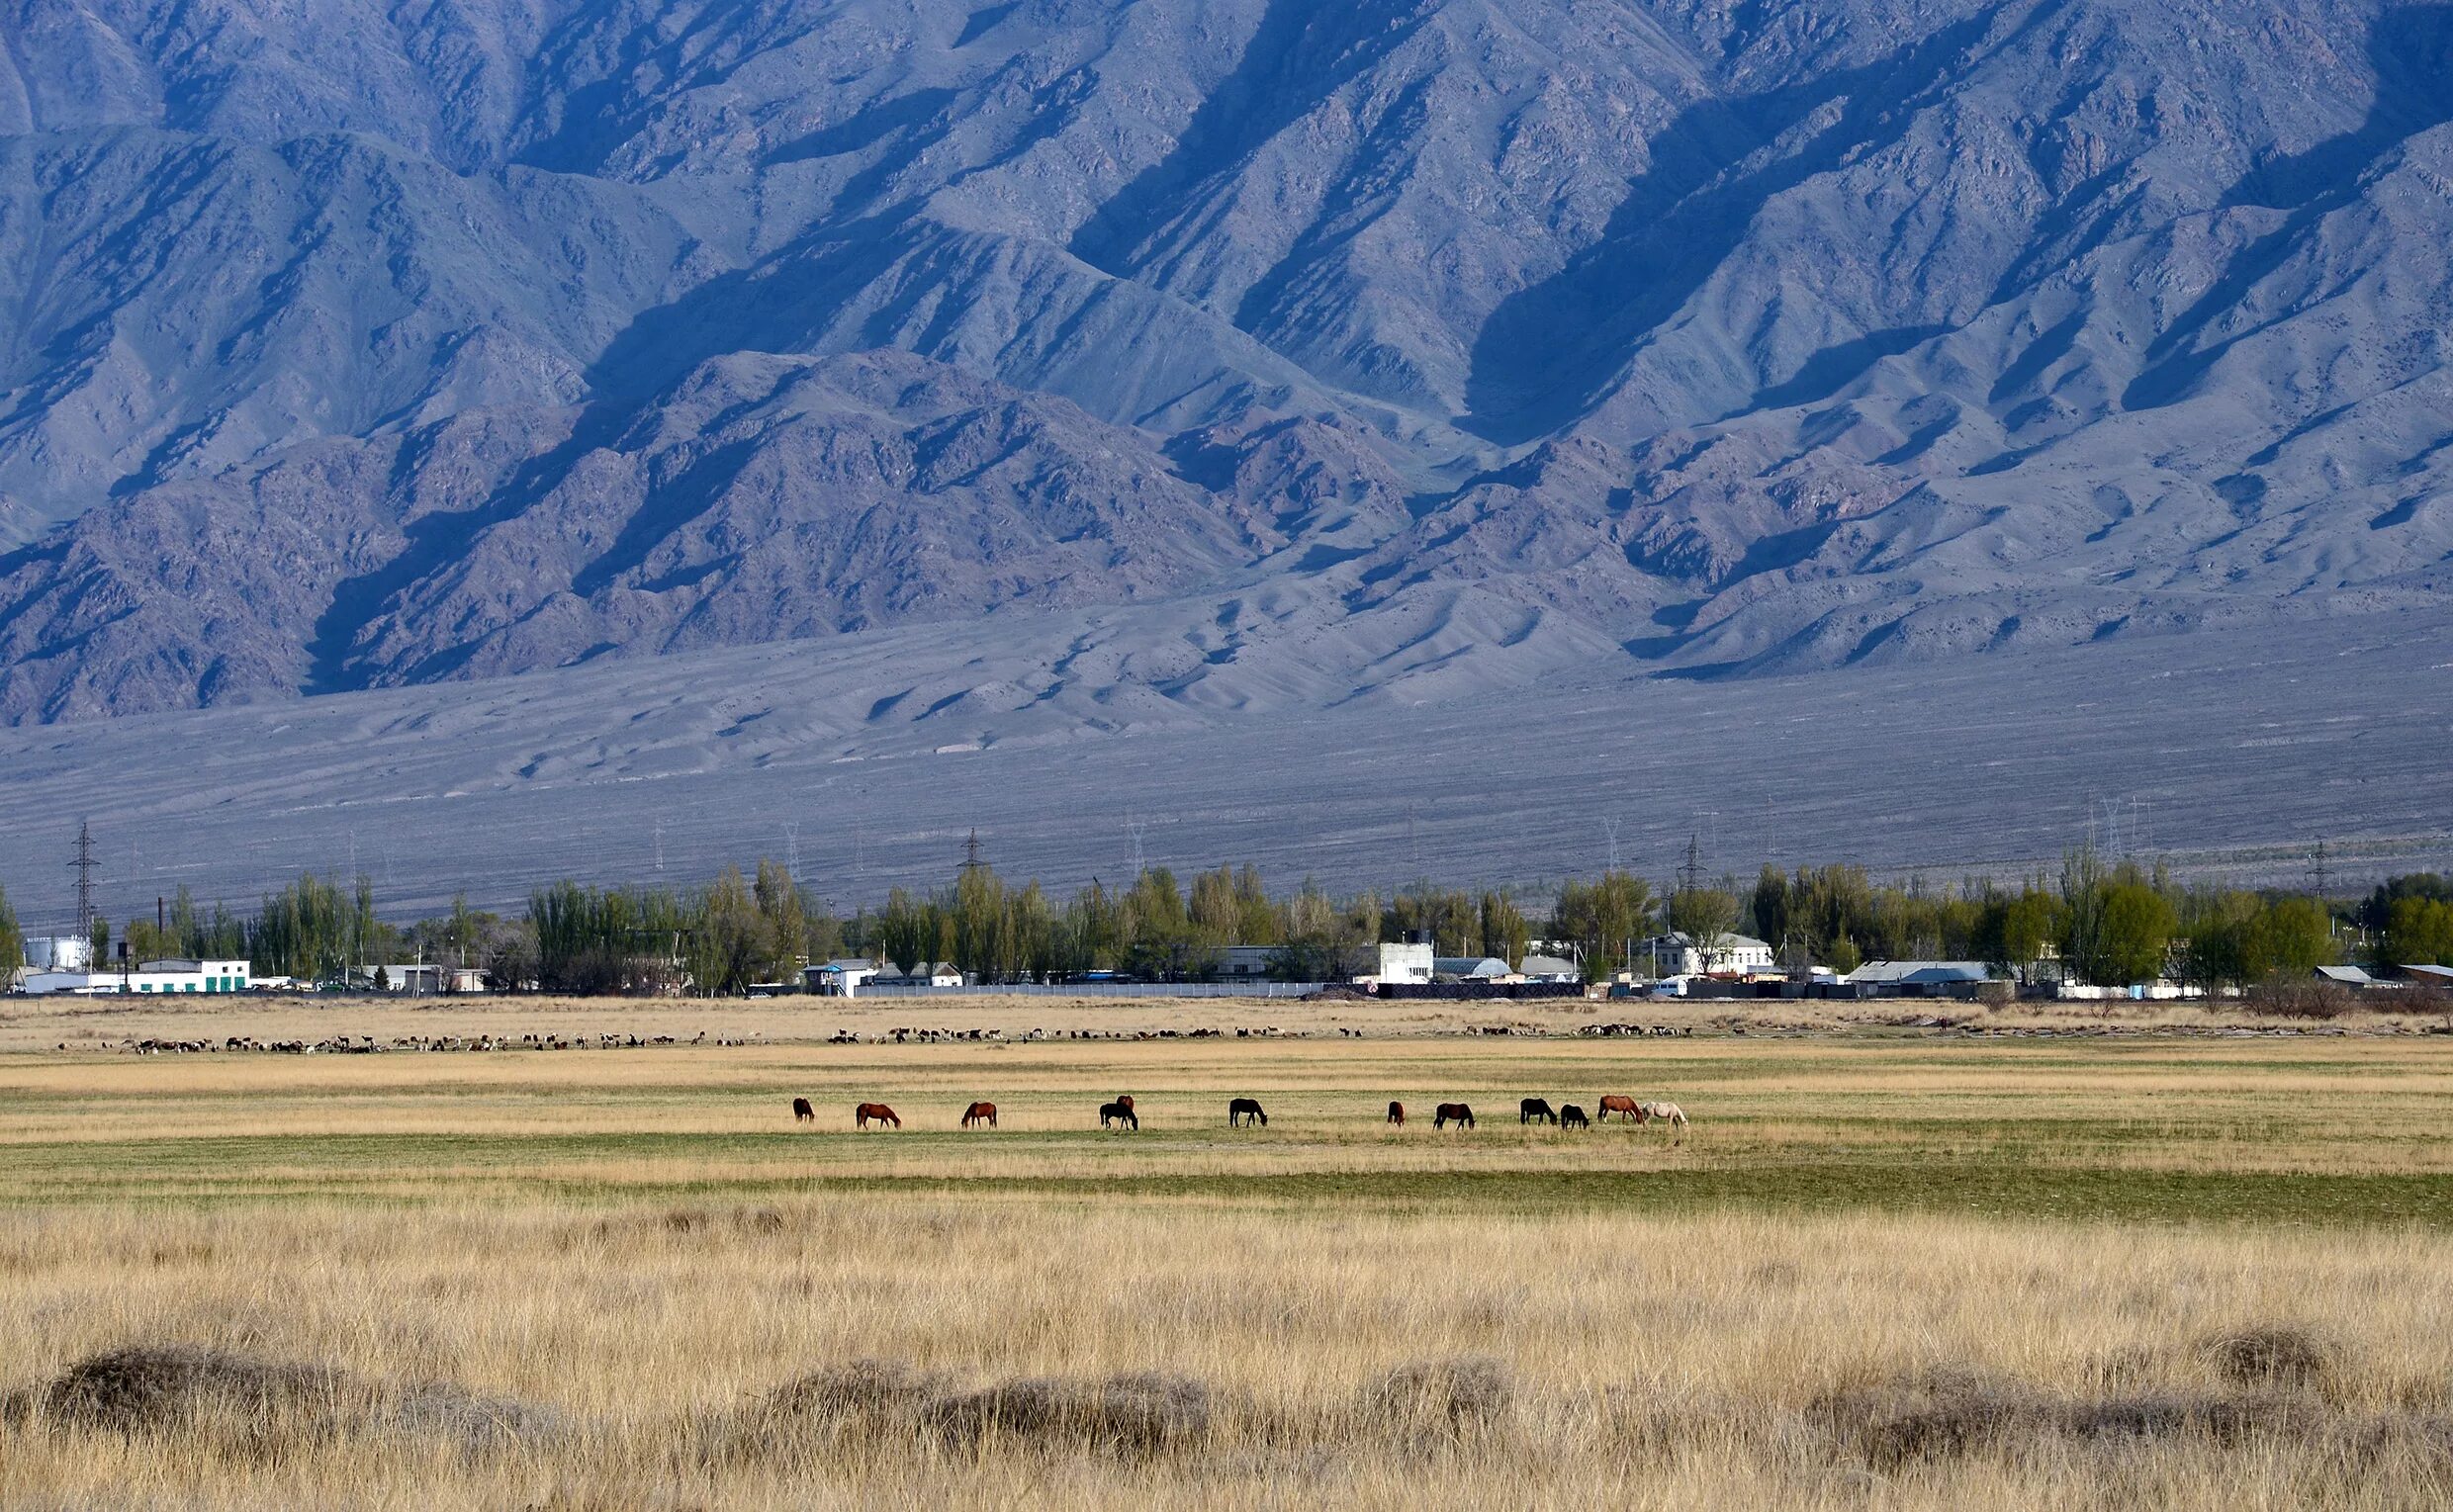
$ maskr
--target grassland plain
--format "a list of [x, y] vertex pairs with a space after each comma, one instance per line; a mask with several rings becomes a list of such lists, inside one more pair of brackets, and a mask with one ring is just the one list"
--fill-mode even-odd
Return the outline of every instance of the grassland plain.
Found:
[[[922, 1024], [1080, 1026], [1037, 1002], [819, 1015], [783, 1008], [265, 1009], [0, 1026], [0, 1501], [11, 1504], [590, 1506], [1204, 1505], [2408, 1506], [2453, 1499], [2453, 1042], [2381, 1020], [2342, 1035], [2237, 1038], [2163, 1032], [2017, 1038], [1902, 1027], [1897, 1010], [1803, 1033], [1682, 1010], [1694, 1038], [1466, 1037], [1460, 1011], [1345, 1009], [1361, 1037], [1231, 1037], [1306, 1011], [1280, 1004], [1084, 1010], [1091, 1023], [1183, 1013], [1227, 1026], [1223, 1038], [829, 1044], [825, 1033]], [[98, 1046], [175, 1023], [179, 1034], [675, 1034], [706, 1044], [479, 1053], [129, 1055]], [[1593, 1106], [1603, 1091], [1679, 1100], [1695, 1125], [1565, 1132], [1516, 1122], [1519, 1096]], [[1139, 1102], [1138, 1134], [1100, 1132], [1095, 1105], [1125, 1091]], [[1429, 1105], [1463, 1099], [1483, 1119], [1472, 1132], [1428, 1128]], [[902, 1130], [855, 1132], [852, 1103], [892, 1103]], [[1267, 1129], [1226, 1127], [1231, 1095], [1265, 1103]], [[995, 1100], [999, 1129], [959, 1131], [963, 1105]]]

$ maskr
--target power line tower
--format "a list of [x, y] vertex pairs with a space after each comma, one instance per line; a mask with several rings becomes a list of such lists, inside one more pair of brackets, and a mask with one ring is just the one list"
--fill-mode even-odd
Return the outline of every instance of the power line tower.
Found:
[[2313, 884], [2315, 896], [2321, 901], [2326, 895], [2330, 871], [2326, 842], [2320, 837], [2315, 844], [2312, 863], [2309, 874]]
[[71, 864], [76, 874], [75, 903], [79, 934], [91, 937], [96, 912], [94, 901], [94, 872], [96, 864], [89, 823], [81, 818], [77, 838], [75, 857]]
[[1697, 890], [1704, 869], [1701, 848], [1697, 837], [1691, 832], [1683, 862], [1676, 869], [1681, 893], [1690, 893]]
[[961, 869], [965, 871], [978, 870], [982, 865], [979, 839], [976, 829], [972, 828], [969, 832], [965, 845], [965, 858], [961, 864]]

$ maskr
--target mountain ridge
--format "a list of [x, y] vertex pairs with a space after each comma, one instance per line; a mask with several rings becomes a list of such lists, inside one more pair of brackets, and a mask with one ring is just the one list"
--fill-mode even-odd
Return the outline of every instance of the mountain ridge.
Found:
[[1351, 685], [1285, 680], [1285, 710], [1416, 674], [1375, 655], [1467, 602], [1485, 634], [1450, 648], [1455, 688], [1499, 688], [1527, 668], [1508, 637], [1678, 678], [1719, 678], [2215, 627], [2250, 636], [2312, 613], [2437, 606], [2453, 586], [2453, 5], [2336, 0], [2137, 8], [2091, 1], [1382, 0], [1325, 13], [1290, 0], [933, 4], [458, 0], [398, 14], [367, 1], [140, 3], [5, 0], [0, 20], [0, 257], [21, 295], [0, 305], [0, 720], [43, 722], [551, 669], [596, 659], [967, 621], [985, 654], [1006, 608], [1148, 622], [1199, 656], [1139, 648], [1159, 696], [1199, 699], [1240, 648], [1305, 641]]

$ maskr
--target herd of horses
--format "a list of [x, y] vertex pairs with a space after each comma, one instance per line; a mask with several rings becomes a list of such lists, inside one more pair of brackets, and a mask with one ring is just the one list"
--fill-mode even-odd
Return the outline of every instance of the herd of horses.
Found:
[[[1597, 1100], [1597, 1122], [1606, 1122], [1613, 1116], [1640, 1126], [1661, 1120], [1681, 1137], [1690, 1120], [1676, 1103], [1664, 1101], [1643, 1101], [1613, 1093]], [[1575, 1103], [1554, 1109], [1546, 1099], [1528, 1096], [1519, 1102], [1519, 1124], [1547, 1123], [1563, 1129], [1590, 1129], [1596, 1118]], [[1099, 1127], [1137, 1130], [1139, 1125], [1134, 1098], [1127, 1094], [1099, 1107]], [[1269, 1118], [1261, 1104], [1251, 1097], [1235, 1097], [1228, 1103], [1228, 1127], [1267, 1127]], [[865, 1130], [872, 1124], [899, 1129], [902, 1121], [889, 1105], [863, 1102], [855, 1108], [856, 1127]], [[1437, 1104], [1434, 1110], [1434, 1128], [1444, 1129], [1453, 1124], [1468, 1129], [1476, 1127], [1472, 1107], [1462, 1102]], [[999, 1114], [995, 1104], [983, 1101], [970, 1104], [960, 1117], [961, 1128], [997, 1127]], [[817, 1114], [810, 1099], [796, 1096], [791, 1105], [796, 1122], [815, 1122]], [[1392, 1100], [1387, 1107], [1386, 1123], [1403, 1127], [1408, 1120], [1404, 1103]]]

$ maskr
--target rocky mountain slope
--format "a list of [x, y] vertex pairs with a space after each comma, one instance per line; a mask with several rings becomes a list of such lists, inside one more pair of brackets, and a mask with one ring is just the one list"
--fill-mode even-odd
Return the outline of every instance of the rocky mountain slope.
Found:
[[1450, 693], [1597, 666], [1712, 677], [2431, 605], [2453, 589], [2453, 5], [2376, 0], [0, 0], [0, 719], [36, 722], [549, 668], [591, 660], [928, 625], [999, 649], [1012, 614], [1062, 627], [1028, 683], [1247, 708]]

